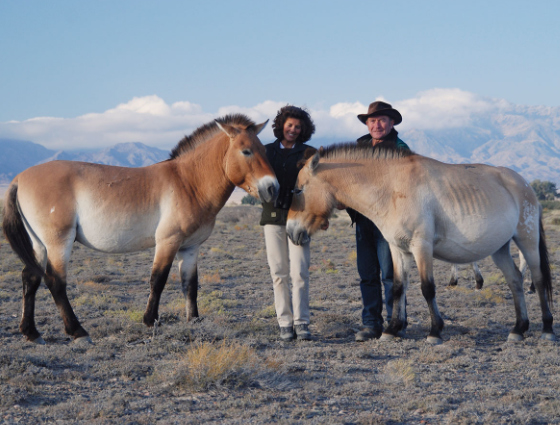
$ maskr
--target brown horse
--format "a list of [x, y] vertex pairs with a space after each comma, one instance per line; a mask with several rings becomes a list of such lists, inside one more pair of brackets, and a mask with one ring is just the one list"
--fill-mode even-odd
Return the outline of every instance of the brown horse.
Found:
[[302, 243], [312, 234], [322, 227], [328, 226], [328, 219], [335, 206], [348, 206], [368, 217], [376, 224], [389, 243], [394, 263], [394, 308], [391, 322], [381, 337], [386, 340], [394, 338], [404, 324], [404, 303], [412, 260], [416, 261], [420, 275], [422, 292], [428, 304], [431, 316], [431, 327], [427, 342], [438, 344], [442, 342], [441, 333], [444, 324], [436, 304], [433, 274], [433, 258], [455, 263], [472, 263], [490, 255], [503, 273], [513, 295], [517, 321], [507, 340], [520, 341], [529, 326], [521, 275], [510, 254], [510, 241], [514, 240], [525, 258], [532, 275], [540, 299], [543, 324], [542, 339], [554, 340], [553, 319], [548, 303], [552, 301], [551, 274], [538, 200], [532, 189], [520, 175], [506, 168], [477, 164], [451, 165], [405, 151], [388, 151], [356, 148], [353, 144], [325, 149], [308, 160], [299, 173], [292, 204], [288, 215], [287, 232], [293, 242]]
[[68, 161], [54, 161], [32, 167], [16, 176], [6, 194], [3, 224], [3, 230], [12, 247], [25, 264], [22, 274], [23, 286], [23, 311], [20, 330], [29, 340], [45, 344], [34, 323], [35, 294], [43, 277], [63, 318], [66, 332], [76, 339], [91, 340], [73, 312], [66, 293], [67, 266], [74, 241], [103, 252], [118, 253], [137, 251], [156, 246], [150, 282], [150, 295], [142, 322], [151, 327], [158, 318], [158, 304], [173, 261], [177, 255], [188, 320], [197, 317], [197, 260], [199, 247], [211, 234], [216, 217], [236, 185], [267, 202], [276, 199], [279, 184], [266, 158], [264, 148], [257, 136], [267, 123], [257, 125], [244, 115], [228, 115], [198, 128], [192, 135], [184, 138], [172, 151], [168, 160], [143, 168], [128, 168]]

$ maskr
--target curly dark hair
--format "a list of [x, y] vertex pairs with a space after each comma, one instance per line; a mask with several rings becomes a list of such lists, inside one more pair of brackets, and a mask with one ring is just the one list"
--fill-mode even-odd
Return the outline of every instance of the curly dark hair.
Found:
[[272, 126], [273, 132], [276, 138], [282, 140], [284, 136], [283, 132], [284, 124], [288, 118], [294, 118], [300, 120], [301, 126], [301, 132], [296, 141], [296, 143], [304, 143], [311, 139], [312, 134], [315, 132], [315, 126], [309, 114], [305, 109], [290, 105], [286, 105], [279, 110], [273, 122]]

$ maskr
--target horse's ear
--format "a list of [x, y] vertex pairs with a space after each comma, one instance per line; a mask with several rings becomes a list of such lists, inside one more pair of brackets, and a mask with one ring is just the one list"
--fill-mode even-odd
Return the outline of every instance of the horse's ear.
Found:
[[257, 135], [264, 129], [269, 120], [267, 119], [266, 121], [260, 124], [254, 126], [256, 136]]
[[309, 163], [310, 172], [313, 173], [316, 169], [319, 163], [320, 156], [318, 152], [314, 154], [310, 162]]
[[236, 128], [228, 124], [223, 124], [219, 123], [216, 119], [216, 123], [218, 127], [218, 128], [228, 135], [230, 138], [234, 138], [238, 133], [239, 135], [239, 130]]
[[317, 151], [318, 150], [313, 147], [308, 147], [304, 152], [302, 159], [301, 159], [297, 162], [296, 166], [299, 170], [304, 167], [307, 160], [313, 156]]

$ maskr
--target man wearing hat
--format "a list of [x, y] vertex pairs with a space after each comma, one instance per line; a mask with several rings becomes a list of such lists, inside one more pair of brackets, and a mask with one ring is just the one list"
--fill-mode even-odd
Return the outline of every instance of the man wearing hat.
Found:
[[[349, 215], [356, 224], [357, 266], [361, 281], [360, 286], [363, 304], [362, 317], [363, 329], [356, 334], [356, 341], [364, 341], [381, 337], [383, 328], [381, 280], [383, 282], [388, 322], [392, 316], [393, 304], [393, 265], [389, 245], [373, 222], [356, 211], [348, 209]], [[369, 133], [357, 139], [357, 144], [361, 146], [371, 146], [375, 149], [410, 149], [399, 137], [394, 127], [403, 121], [401, 114], [388, 103], [377, 101], [370, 104], [367, 113], [358, 115], [358, 119], [367, 126]], [[407, 323], [405, 319], [405, 328]]]

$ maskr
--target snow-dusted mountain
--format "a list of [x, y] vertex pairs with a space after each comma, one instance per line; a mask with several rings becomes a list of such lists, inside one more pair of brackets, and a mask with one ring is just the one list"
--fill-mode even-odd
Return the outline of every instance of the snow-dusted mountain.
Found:
[[458, 163], [471, 162], [503, 166], [513, 169], [522, 175], [529, 181], [536, 179], [553, 181], [560, 184], [560, 108], [513, 106], [487, 116], [475, 117], [465, 126], [444, 129], [426, 130], [411, 129], [399, 133], [409, 146], [418, 153], [446, 162]]
[[[401, 104], [397, 105], [404, 117], [403, 124], [397, 127], [401, 138], [416, 152], [445, 162], [456, 163], [484, 163], [512, 168], [530, 181], [537, 179], [551, 181], [560, 186], [560, 107], [525, 106], [515, 105], [499, 100], [474, 97], [467, 93], [459, 93], [468, 98], [465, 102], [445, 105], [441, 97], [437, 102], [430, 102], [429, 106]], [[9, 181], [22, 170], [37, 163], [55, 159], [67, 159], [134, 167], [151, 164], [168, 158], [169, 152], [139, 143], [125, 143], [101, 150], [55, 152], [35, 143], [10, 139], [0, 139], [0, 183]], [[318, 137], [311, 140], [313, 146], [327, 145], [339, 140]], [[352, 114], [348, 119], [355, 120]]]
[[36, 164], [58, 159], [81, 161], [130, 167], [144, 166], [165, 160], [169, 157], [169, 151], [162, 150], [139, 143], [126, 143], [118, 144], [106, 149], [95, 151], [55, 151], [47, 149], [40, 145], [32, 142], [7, 139], [0, 139], [0, 183], [8, 183], [17, 174], [27, 168]]

